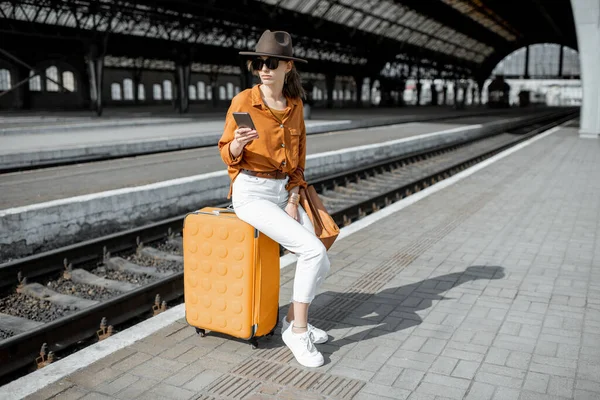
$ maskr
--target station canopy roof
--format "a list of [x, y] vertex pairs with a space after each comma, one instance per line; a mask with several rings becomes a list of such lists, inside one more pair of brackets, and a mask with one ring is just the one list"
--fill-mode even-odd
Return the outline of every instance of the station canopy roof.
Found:
[[283, 0], [172, 0], [168, 1], [150, 0], [133, 1], [111, 0], [23, 0], [0, 2], [0, 16], [8, 22], [2, 30], [4, 34], [22, 34], [64, 38], [70, 35], [88, 43], [110, 34], [107, 53], [116, 57], [140, 57], [169, 59], [174, 49], [193, 52], [209, 64], [232, 63], [238, 50], [253, 48], [259, 36], [265, 29], [290, 31], [295, 39], [295, 55], [309, 59], [315, 70], [333, 66], [348, 73], [357, 68], [374, 71], [391, 62], [428, 62], [439, 70], [450, 66], [474, 75], [483, 71], [487, 73], [507, 54], [525, 45], [543, 42], [552, 42], [576, 48], [577, 44], [570, 0]]

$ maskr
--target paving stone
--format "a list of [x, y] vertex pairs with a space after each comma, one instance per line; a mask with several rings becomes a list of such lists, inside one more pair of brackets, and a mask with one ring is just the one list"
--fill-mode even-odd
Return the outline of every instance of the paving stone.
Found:
[[360, 361], [350, 358], [344, 357], [340, 359], [337, 365], [340, 367], [346, 367], [359, 370], [370, 372], [376, 372], [380, 370], [385, 363], [380, 362], [370, 361]]
[[197, 392], [201, 391], [217, 379], [224, 375], [223, 373], [209, 370], [206, 370], [201, 372], [194, 378], [186, 383], [183, 387], [184, 389]]
[[146, 362], [139, 365], [130, 371], [131, 374], [142, 377], [154, 380], [162, 380], [176, 373], [187, 365], [171, 360], [163, 359], [158, 357], [154, 357]]
[[466, 389], [445, 386], [433, 383], [423, 382], [417, 387], [416, 391], [417, 393], [428, 394], [438, 396], [442, 396], [450, 398], [459, 400], [464, 398], [466, 391]]
[[493, 394], [496, 389], [496, 387], [492, 385], [485, 384], [478, 382], [474, 382], [470, 388], [465, 399], [468, 400], [488, 400], [492, 399]]
[[494, 395], [493, 400], [518, 400], [520, 395], [520, 394], [519, 390], [515, 389], [511, 389], [506, 387], [498, 387]]
[[527, 369], [532, 357], [532, 355], [528, 353], [524, 353], [512, 351], [510, 354], [505, 364], [508, 367], [524, 370]]
[[485, 362], [487, 363], [499, 365], [505, 365], [511, 352], [509, 350], [493, 347], [491, 347], [488, 353], [485, 358]]
[[89, 391], [82, 388], [76, 387], [71, 387], [65, 391], [58, 394], [52, 399], [63, 400], [76, 400], [80, 399], [85, 396], [89, 393]]
[[83, 398], [82, 396], [81, 400], [112, 400], [113, 398], [106, 395], [99, 393], [91, 392], [89, 393], [87, 393]]
[[193, 364], [180, 370], [174, 374], [165, 379], [164, 382], [168, 384], [181, 387], [198, 375], [202, 370], [198, 370]]
[[477, 370], [481, 365], [479, 362], [473, 361], [460, 360], [451, 375], [454, 377], [463, 378], [472, 380]]
[[197, 394], [193, 391], [184, 389], [171, 385], [165, 383], [161, 383], [161, 384], [154, 387], [140, 396], [143, 400], [150, 399], [158, 399], [181, 400], [186, 400], [190, 399]]
[[338, 364], [332, 368], [329, 372], [334, 375], [342, 376], [353, 379], [368, 381], [372, 379], [376, 372], [371, 371], [367, 371], [360, 369], [344, 366]]
[[433, 373], [429, 373], [424, 376], [423, 382], [433, 383], [445, 386], [453, 387], [457, 388], [466, 389], [470, 386], [470, 380], [452, 377], [442, 375]]
[[582, 379], [577, 379], [576, 382], [575, 388], [581, 390], [592, 392], [596, 392], [599, 396], [597, 397], [600, 397], [600, 383], [598, 382], [591, 381]]
[[600, 363], [596, 363], [583, 361], [578, 362], [579, 368], [577, 372], [577, 378], [579, 379], [590, 380], [596, 382], [600, 382]]
[[403, 371], [393, 384], [394, 387], [398, 387], [409, 390], [414, 390], [419, 384], [425, 375], [425, 372], [413, 369], [405, 368]]
[[550, 379], [550, 376], [545, 374], [533, 372], [528, 372], [525, 381], [524, 385], [524, 389], [541, 393], [546, 393]]
[[436, 354], [436, 355], [440, 354], [446, 345], [447, 342], [444, 340], [432, 338], [429, 338], [421, 348], [420, 351], [426, 353], [432, 354]]
[[429, 371], [432, 372], [444, 375], [450, 375], [456, 366], [459, 360], [457, 359], [441, 356], [435, 360]]
[[572, 397], [568, 398], [546, 394], [542, 394], [534, 392], [531, 392], [525, 390], [521, 392], [520, 399], [525, 400], [563, 400], [572, 399]]
[[77, 372], [69, 376], [67, 379], [71, 382], [81, 387], [88, 389], [92, 389], [101, 384], [104, 383], [110, 382], [121, 375], [122, 375], [122, 372], [111, 368], [107, 368], [97, 372], [91, 373], [85, 369]]
[[556, 376], [551, 376], [548, 388], [548, 394], [569, 398], [573, 397], [574, 379], [567, 378]]
[[25, 400], [43, 400], [52, 398], [57, 395], [64, 392], [70, 388], [74, 386], [74, 383], [64, 379], [55, 383], [57, 384], [47, 386], [43, 388], [37, 392], [25, 397]]
[[371, 378], [371, 382], [377, 384], [390, 386], [393, 384], [403, 371], [403, 369], [401, 368], [390, 367], [386, 366], [380, 370]]
[[94, 388], [94, 391], [100, 392], [109, 395], [113, 395], [138, 381], [140, 378], [136, 376], [132, 375], [128, 373], [124, 373], [124, 374], [110, 382], [102, 383]]
[[140, 379], [119, 392], [111, 396], [113, 396], [122, 400], [128, 400], [135, 399], [143, 393], [147, 391], [159, 383], [158, 381], [144, 378], [140, 378]]
[[382, 385], [371, 383], [367, 383], [361, 390], [361, 392], [378, 395], [379, 396], [402, 400], [406, 399], [410, 396], [411, 392], [410, 390], [403, 389], [396, 387], [391, 387], [386, 385]]
[[540, 340], [536, 345], [534, 352], [537, 355], [548, 356], [552, 357], [556, 356], [558, 349], [558, 344], [556, 343]]
[[145, 353], [136, 352], [116, 363], [112, 365], [112, 369], [120, 371], [127, 372], [149, 360], [153, 357]]

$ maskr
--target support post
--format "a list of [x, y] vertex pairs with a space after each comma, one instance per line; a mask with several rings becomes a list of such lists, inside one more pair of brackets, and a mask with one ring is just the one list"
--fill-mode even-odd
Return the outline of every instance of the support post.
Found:
[[530, 74], [529, 73], [529, 60], [530, 54], [529, 49], [530, 51], [530, 45], [526, 46], [525, 59], [525, 70], [524, 75], [525, 79], [529, 79]]
[[102, 91], [103, 83], [103, 78], [104, 56], [98, 55], [96, 51], [92, 50], [87, 61], [88, 67], [88, 71], [90, 78], [90, 95], [92, 107], [92, 110], [96, 112], [97, 116], [101, 116], [103, 112], [103, 95]]
[[178, 63], [176, 68], [177, 74], [177, 88], [178, 86], [177, 106], [179, 113], [184, 113], [188, 112], [189, 108], [189, 92], [190, 72], [191, 74], [190, 64], [184, 61]]
[[333, 92], [335, 84], [335, 75], [329, 73], [326, 77], [327, 100], [326, 107], [329, 108], [333, 108]]
[[134, 102], [137, 106], [140, 100], [139, 86], [141, 82], [142, 72], [143, 70], [140, 68], [135, 68], [133, 72], [133, 76], [132, 79], [134, 87], [133, 89], [134, 97]]
[[577, 34], [578, 47], [581, 69], [581, 77], [583, 93], [579, 133], [581, 138], [600, 138], [600, 76], [598, 73], [598, 67], [600, 64], [600, 27], [599, 23], [600, 17], [600, 3], [597, 1], [575, 0], [571, 0]]
[[563, 62], [564, 46], [562, 45], [560, 45], [559, 58], [559, 64], [558, 76], [561, 77], [563, 76]]
[[436, 106], [438, 105], [438, 94], [435, 82], [435, 79], [433, 79], [430, 85], [431, 99], [431, 105]]
[[417, 97], [416, 105], [419, 106], [421, 105], [422, 92], [421, 73], [421, 69], [417, 64], [416, 67], [416, 83], [415, 85]]
[[356, 107], [360, 108], [363, 106], [362, 97], [363, 84], [364, 80], [364, 76], [360, 75], [362, 76], [354, 76], [354, 78], [356, 85]]

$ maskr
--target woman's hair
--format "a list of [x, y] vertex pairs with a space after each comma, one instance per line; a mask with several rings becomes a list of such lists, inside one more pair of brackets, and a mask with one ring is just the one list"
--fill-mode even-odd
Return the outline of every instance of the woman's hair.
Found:
[[[292, 98], [297, 98], [306, 99], [306, 92], [303, 87], [301, 81], [301, 77], [292, 61], [292, 68], [286, 75], [286, 81], [284, 82], [283, 91], [284, 96]], [[258, 76], [258, 72], [252, 68], [252, 62], [250, 59], [247, 63], [248, 70], [252, 72], [253, 74]], [[287, 61], [286, 59], [281, 61]]]

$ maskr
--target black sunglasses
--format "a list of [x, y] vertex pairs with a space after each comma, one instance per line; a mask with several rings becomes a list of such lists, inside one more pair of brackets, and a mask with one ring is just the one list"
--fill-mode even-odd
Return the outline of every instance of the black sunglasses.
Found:
[[263, 65], [266, 65], [268, 69], [273, 70], [277, 69], [279, 66], [280, 59], [275, 57], [269, 57], [265, 59], [259, 58], [252, 60], [252, 68], [257, 71], [261, 70], [263, 67]]

